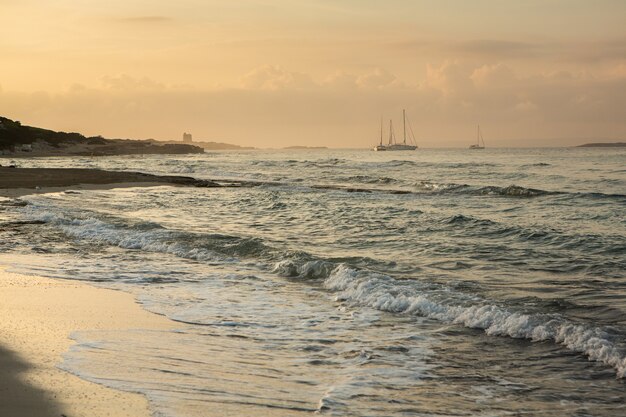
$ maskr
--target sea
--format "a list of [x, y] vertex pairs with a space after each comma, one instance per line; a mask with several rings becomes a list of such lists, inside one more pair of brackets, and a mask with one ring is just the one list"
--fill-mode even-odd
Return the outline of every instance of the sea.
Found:
[[157, 417], [244, 416], [619, 416], [626, 415], [626, 149], [588, 148], [494, 149], [423, 149], [401, 152], [374, 152], [366, 150], [274, 150], [210, 152], [200, 155], [152, 155], [18, 159], [18, 166], [96, 168], [189, 176], [217, 181], [223, 188], [167, 187], [73, 190], [0, 200], [0, 258], [12, 271], [85, 282], [132, 293], [143, 308], [176, 321], [176, 330], [85, 331], [71, 334], [76, 342], [59, 366], [82, 378], [122, 390], [146, 394]]

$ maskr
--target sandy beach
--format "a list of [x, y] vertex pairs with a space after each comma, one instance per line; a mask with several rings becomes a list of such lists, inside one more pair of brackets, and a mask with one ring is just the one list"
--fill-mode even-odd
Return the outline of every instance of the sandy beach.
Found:
[[626, 417], [626, 1], [342, 1], [152, 1], [75, 1], [1, 1], [0, 71], [0, 417], [423, 417], [427, 416]]
[[[0, 416], [148, 416], [205, 417], [340, 415], [367, 417], [406, 415], [588, 415], [607, 417], [622, 415], [626, 401], [623, 379], [626, 374], [624, 288], [626, 230], [621, 218], [626, 194], [614, 186], [623, 183], [623, 154], [583, 148], [567, 153], [562, 149], [448, 150], [434, 150], [406, 157], [349, 150], [231, 153], [174, 159], [163, 157], [70, 161], [75, 170], [6, 168], [4, 184], [26, 193], [51, 191], [53, 185], [69, 191], [0, 200], [0, 264], [10, 265], [12, 272], [51, 277], [54, 281], [3, 275], [0, 279], [0, 359], [5, 370], [0, 387]], [[135, 173], [121, 173], [108, 184], [88, 183], [121, 167], [130, 171], [215, 178], [222, 188], [206, 189], [188, 186], [117, 189], [93, 192], [86, 188], [124, 186]], [[172, 323], [144, 312], [143, 308], [177, 321]]]
[[[70, 335], [73, 331], [88, 330], [161, 329], [174, 327], [172, 322], [142, 309], [130, 294], [93, 287], [82, 283], [9, 273], [0, 263], [0, 364], [4, 371], [0, 376], [0, 415], [19, 417], [74, 416], [151, 416], [147, 400], [143, 395], [118, 391], [86, 381], [57, 368], [62, 359], [62, 355], [73, 344]], [[102, 189], [141, 186], [173, 185], [171, 181], [140, 173], [112, 172], [97, 170], [55, 169], [27, 169], [0, 167], [0, 196], [13, 198], [29, 194], [63, 191], [69, 187], [76, 189]]]
[[143, 187], [167, 185], [203, 187], [218, 187], [219, 185], [211, 181], [199, 180], [191, 177], [177, 176], [164, 176], [147, 174], [138, 172], [110, 171], [95, 169], [49, 168], [13, 168], [0, 166], [0, 197], [18, 197], [22, 195], [64, 191], [69, 187], [76, 189], [102, 189], [132, 187], [139, 186]]
[[75, 331], [96, 329], [109, 330], [139, 329], [163, 329], [172, 328], [174, 324], [165, 318], [145, 311], [134, 301], [133, 296], [122, 292], [98, 288], [76, 282], [21, 275], [8, 272], [0, 265], [0, 363], [3, 371], [0, 375], [0, 415], [16, 417], [49, 417], [146, 416], [150, 415], [147, 399], [142, 395], [122, 392], [88, 382], [57, 368], [63, 355], [73, 343], [68, 336]]

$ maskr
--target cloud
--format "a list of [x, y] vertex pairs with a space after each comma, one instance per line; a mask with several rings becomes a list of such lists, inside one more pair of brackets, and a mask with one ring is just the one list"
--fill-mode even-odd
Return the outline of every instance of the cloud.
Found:
[[488, 87], [492, 88], [497, 87], [507, 87], [517, 82], [518, 80], [512, 69], [504, 64], [500, 63], [495, 65], [485, 65], [475, 69], [469, 77], [477, 87]]
[[380, 68], [376, 68], [372, 72], [359, 77], [356, 81], [357, 85], [362, 88], [381, 89], [388, 87], [401, 86], [401, 84], [395, 75], [384, 69]]
[[248, 73], [241, 78], [241, 88], [255, 90], [311, 90], [328, 89], [351, 90], [357, 89], [366, 90], [403, 89], [409, 88], [407, 84], [399, 80], [397, 76], [383, 68], [376, 68], [369, 72], [358, 75], [340, 71], [326, 77], [320, 81], [315, 81], [311, 75], [299, 72], [289, 71], [280, 66], [272, 65], [265, 65]]
[[531, 58], [541, 56], [550, 46], [543, 43], [533, 43], [514, 41], [487, 39], [481, 39], [479, 40], [473, 40], [465, 41], [449, 44], [448, 48], [452, 53], [467, 55], [484, 58], [496, 58], [501, 60], [511, 58], [521, 59], [522, 58]]
[[608, 38], [591, 41], [578, 39], [568, 41], [547, 39], [539, 41], [526, 41], [495, 39], [477, 39], [460, 41], [438, 40], [408, 40], [392, 42], [389, 46], [417, 54], [427, 55], [432, 59], [438, 57], [449, 60], [469, 59], [492, 63], [496, 62], [522, 60], [528, 62], [538, 61], [543, 62], [562, 62], [590, 64], [599, 64], [609, 62], [626, 61], [626, 38]]
[[540, 43], [524, 42], [512, 40], [490, 39], [475, 39], [473, 40], [456, 41], [442, 40], [407, 40], [391, 43], [391, 46], [401, 49], [408, 50], [414, 53], [430, 55], [431, 57], [440, 56], [450, 59], [471, 58], [486, 60], [497, 60], [520, 59], [537, 58], [547, 55], [553, 49], [555, 45], [547, 43]]
[[358, 77], [353, 74], [342, 71], [339, 71], [325, 78], [322, 84], [325, 88], [329, 89], [344, 90], [353, 90], [358, 88], [357, 79]]
[[618, 39], [610, 39], [598, 41], [577, 42], [574, 44], [565, 44], [562, 51], [559, 56], [561, 60], [579, 63], [591, 64], [595, 64], [607, 62], [626, 62], [626, 38], [620, 38]]
[[519, 102], [515, 105], [515, 109], [524, 112], [533, 111], [538, 109], [538, 107], [536, 104], [529, 100], [524, 100]]
[[[381, 69], [362, 74], [338, 72], [316, 83], [311, 76], [275, 66], [264, 66], [246, 75], [240, 88], [205, 90], [171, 87], [146, 78], [125, 76], [105, 77], [99, 89], [77, 85], [61, 93], [22, 93], [11, 91], [0, 91], [0, 114], [33, 125], [108, 137], [121, 137], [170, 139], [179, 137], [182, 131], [192, 131], [197, 138], [257, 146], [284, 146], [292, 144], [353, 147], [367, 147], [375, 142], [380, 115], [399, 117], [402, 108], [406, 108], [422, 146], [466, 146], [467, 138], [478, 120], [489, 134], [491, 146], [529, 145], [529, 139], [546, 137], [616, 137], [623, 140], [626, 136], [626, 79], [621, 65], [609, 77], [563, 71], [545, 74], [521, 75], [510, 65], [502, 63], [474, 66], [449, 60], [441, 65], [429, 65], [426, 80], [419, 87], [402, 83], [398, 76]], [[533, 142], [546, 145], [579, 144], [575, 141]]]
[[296, 89], [307, 89], [314, 88], [318, 86], [308, 74], [288, 71], [279, 66], [267, 65], [253, 70], [241, 78], [241, 86], [246, 89], [271, 90]]
[[144, 91], [158, 90], [162, 90], [166, 88], [164, 84], [159, 83], [147, 77], [137, 78], [124, 74], [116, 76], [104, 76], [101, 80], [104, 87], [110, 90], [129, 91], [146, 90]]
[[440, 91], [445, 96], [464, 95], [473, 89], [473, 84], [468, 75], [470, 68], [456, 61], [447, 61], [438, 67], [428, 64], [426, 78], [424, 86], [430, 88]]
[[173, 19], [169, 17], [165, 16], [153, 15], [148, 16], [137, 16], [125, 17], [116, 19], [118, 22], [134, 24], [148, 24], [167, 23], [172, 21]]

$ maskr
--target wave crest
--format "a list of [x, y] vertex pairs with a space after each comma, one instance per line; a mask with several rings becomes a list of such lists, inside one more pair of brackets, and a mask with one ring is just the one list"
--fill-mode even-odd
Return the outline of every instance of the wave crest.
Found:
[[560, 194], [560, 192], [548, 191], [537, 189], [531, 188], [527, 188], [515, 185], [511, 185], [506, 187], [489, 186], [480, 188], [476, 191], [479, 194], [498, 195], [516, 197], [533, 197], [557, 194]]
[[272, 272], [284, 277], [306, 279], [316, 279], [328, 277], [335, 268], [337, 266], [330, 262], [319, 260], [315, 260], [302, 263], [298, 263], [292, 260], [284, 260], [275, 264]]
[[590, 359], [604, 363], [616, 369], [617, 377], [622, 378], [626, 376], [626, 356], [613, 342], [611, 336], [604, 330], [570, 322], [556, 315], [534, 314], [511, 311], [497, 305], [486, 304], [486, 301], [460, 293], [456, 293], [444, 288], [440, 290], [425, 290], [420, 282], [401, 283], [388, 276], [351, 269], [345, 265], [339, 265], [324, 282], [324, 286], [329, 290], [338, 292], [337, 299], [394, 313], [413, 314], [463, 326], [483, 330], [489, 335], [528, 339], [534, 341], [549, 341], [566, 346], [570, 350], [585, 354]]

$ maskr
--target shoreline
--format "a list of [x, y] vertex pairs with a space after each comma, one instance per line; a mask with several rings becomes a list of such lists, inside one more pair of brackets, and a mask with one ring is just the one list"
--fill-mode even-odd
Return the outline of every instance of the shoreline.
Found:
[[108, 190], [120, 188], [129, 188], [138, 187], [143, 188], [163, 186], [176, 186], [175, 184], [160, 182], [118, 182], [120, 183], [100, 184], [81, 184], [62, 186], [50, 186], [35, 188], [0, 188], [0, 198], [4, 197], [11, 199], [19, 198], [24, 196], [31, 195], [62, 192], [67, 191], [98, 190]]
[[152, 415], [147, 398], [141, 394], [120, 391], [87, 381], [57, 367], [63, 360], [62, 356], [75, 342], [69, 338], [74, 331], [95, 330], [107, 330], [122, 331], [133, 329], [168, 330], [177, 328], [175, 323], [164, 317], [144, 310], [130, 293], [95, 287], [83, 282], [39, 277], [8, 272], [6, 264], [0, 263], [0, 290], [2, 301], [0, 305], [0, 363], [4, 372], [0, 374], [0, 414], [15, 417], [61, 417], [103, 417], [108, 416], [135, 417]]
[[65, 191], [69, 188], [76, 189], [101, 189], [160, 186], [167, 185], [171, 186], [214, 187], [222, 186], [214, 181], [202, 180], [191, 177], [145, 174], [147, 173], [124, 171], [109, 171], [97, 169], [73, 168], [13, 168], [0, 166], [0, 197], [19, 197], [23, 195]]

